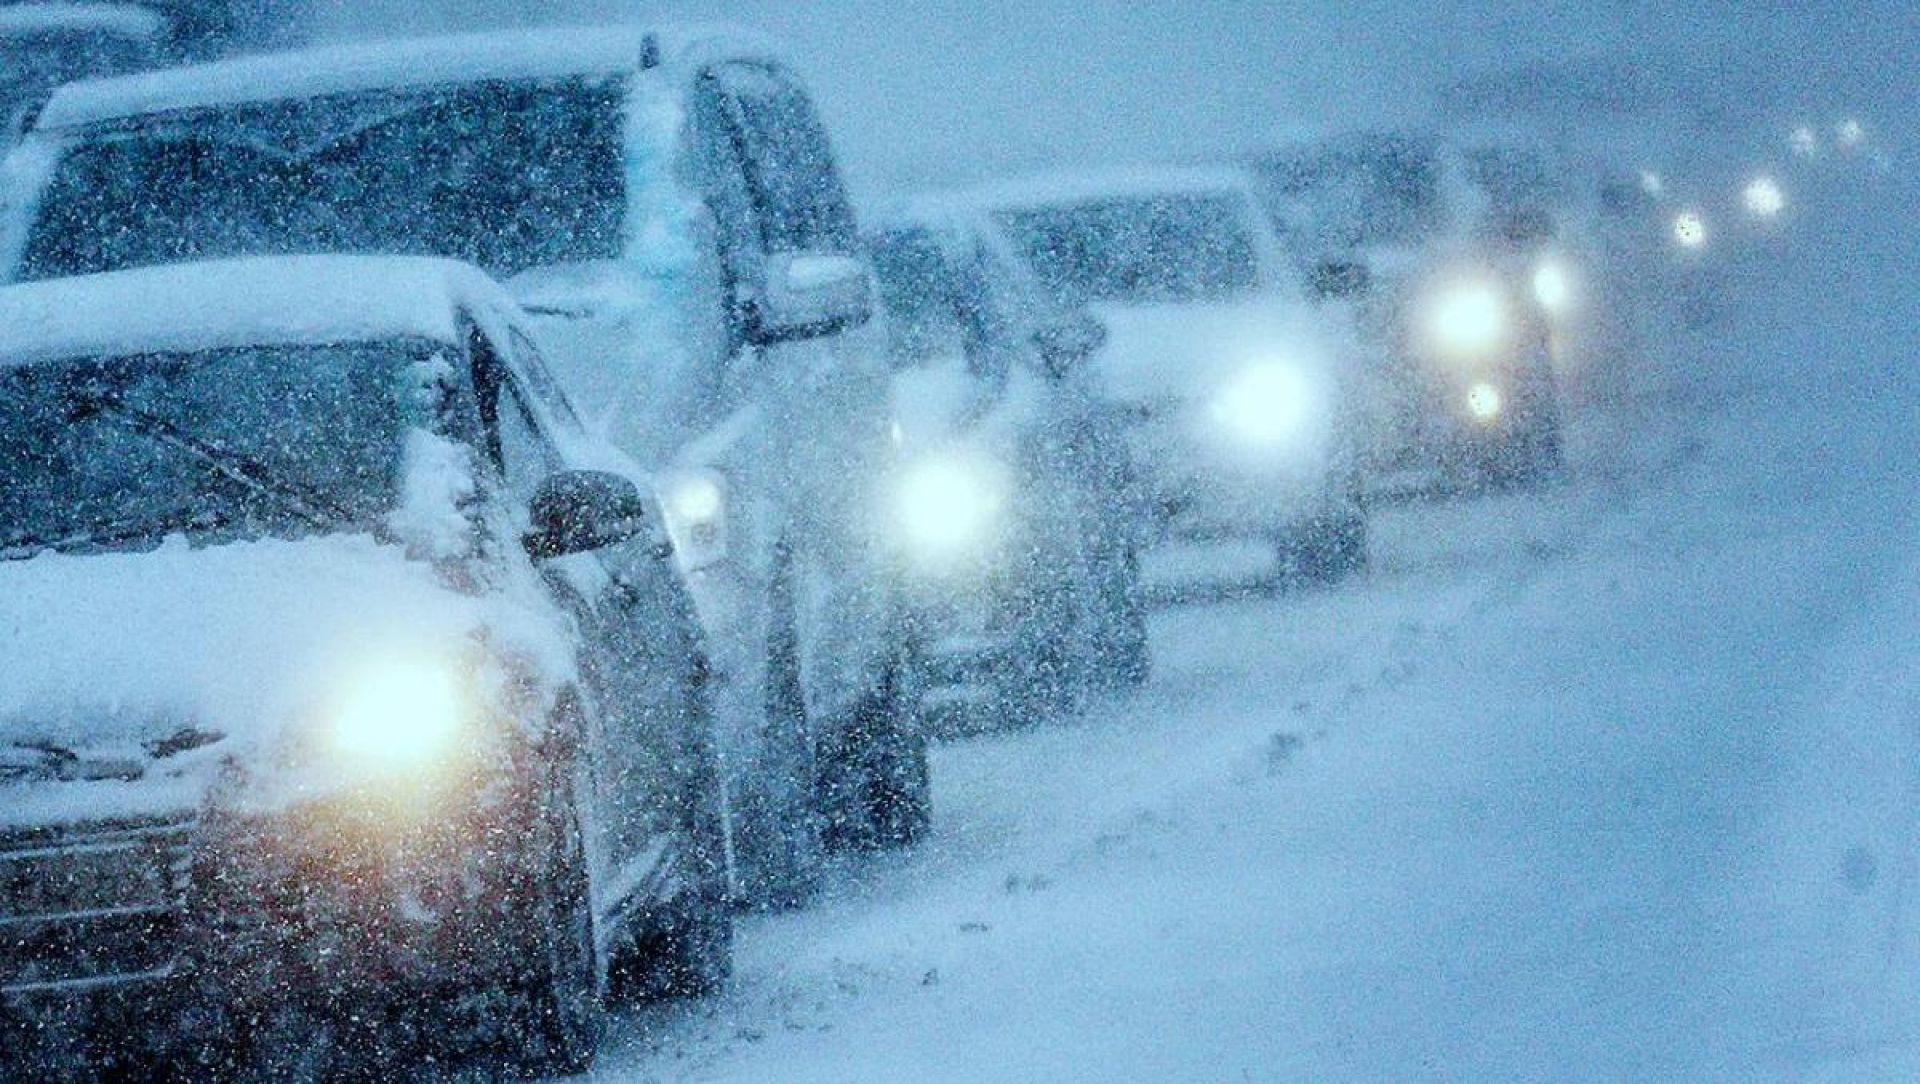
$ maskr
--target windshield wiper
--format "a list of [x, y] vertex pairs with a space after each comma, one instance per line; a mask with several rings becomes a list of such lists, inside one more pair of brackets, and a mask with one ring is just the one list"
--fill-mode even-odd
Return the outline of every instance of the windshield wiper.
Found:
[[54, 538], [40, 538], [23, 534], [0, 539], [0, 560], [28, 558], [44, 551], [64, 552], [81, 547], [110, 548], [119, 544], [142, 539], [160, 539], [172, 534], [221, 529], [234, 524], [234, 517], [218, 509], [198, 512], [107, 529], [74, 532]]
[[65, 398], [78, 409], [68, 420], [77, 421], [100, 415], [137, 434], [179, 451], [211, 468], [215, 474], [235, 482], [251, 492], [271, 498], [288, 511], [307, 521], [313, 527], [324, 529], [350, 520], [350, 515], [334, 503], [295, 484], [277, 478], [271, 470], [254, 459], [187, 434], [172, 423], [127, 404], [112, 395], [75, 391], [66, 393]]

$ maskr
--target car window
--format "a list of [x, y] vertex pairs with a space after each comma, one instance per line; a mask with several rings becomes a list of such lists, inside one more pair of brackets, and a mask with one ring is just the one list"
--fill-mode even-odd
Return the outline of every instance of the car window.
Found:
[[543, 434], [524, 391], [500, 357], [493, 343], [476, 330], [471, 337], [474, 381], [480, 409], [486, 451], [504, 483], [517, 514], [523, 514], [539, 485], [557, 466], [550, 444]]
[[526, 381], [527, 391], [549, 418], [572, 429], [581, 429], [581, 422], [557, 380], [553, 377], [538, 349], [527, 335], [517, 328], [509, 332], [517, 368]]
[[1002, 211], [998, 217], [1048, 288], [1063, 301], [1180, 302], [1220, 300], [1248, 294], [1261, 285], [1257, 252], [1247, 204], [1238, 195], [1208, 192], [1173, 192], [1157, 195], [1126, 196]]
[[714, 223], [719, 251], [723, 292], [733, 305], [729, 317], [737, 343], [744, 340], [745, 314], [743, 284], [755, 282], [764, 259], [764, 243], [754, 208], [754, 198], [746, 177], [742, 148], [718, 72], [709, 72], [697, 82], [694, 93], [694, 125], [703, 199]]
[[618, 80], [574, 80], [556, 82], [494, 82], [402, 93], [383, 92], [232, 106], [146, 121], [134, 129], [91, 135], [60, 160], [29, 234], [20, 275], [30, 280], [228, 256], [344, 252], [446, 256], [472, 262], [502, 279], [535, 267], [618, 256], [624, 239], [625, 187], [621, 149], [624, 91]]
[[767, 251], [851, 252], [855, 244], [855, 227], [851, 207], [836, 169], [828, 138], [805, 94], [772, 69], [756, 65], [732, 65], [719, 69], [718, 77], [729, 103], [737, 146], [744, 160], [746, 177], [758, 214], [761, 237]]

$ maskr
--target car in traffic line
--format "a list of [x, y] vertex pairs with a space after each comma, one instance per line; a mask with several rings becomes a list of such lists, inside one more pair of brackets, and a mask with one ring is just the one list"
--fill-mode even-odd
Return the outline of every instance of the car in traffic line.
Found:
[[816, 886], [827, 847], [908, 844], [924, 832], [930, 810], [926, 746], [902, 703], [900, 613], [890, 588], [878, 509], [892, 459], [883, 333], [871, 320], [870, 274], [829, 142], [808, 95], [774, 47], [731, 31], [609, 28], [429, 38], [242, 59], [62, 90], [11, 163], [24, 211], [0, 230], [0, 259], [23, 280], [188, 259], [309, 251], [398, 252], [462, 258], [499, 278], [534, 317], [533, 332], [587, 425], [654, 471], [677, 553], [709, 635], [714, 700], [733, 823], [736, 893], [760, 905], [797, 904]]
[[1110, 341], [1091, 367], [1103, 394], [1126, 404], [1131, 415], [1130, 440], [1160, 532], [1169, 539], [1258, 538], [1274, 543], [1282, 570], [1307, 578], [1336, 579], [1365, 565], [1367, 524], [1362, 498], [1367, 418], [1359, 340], [1349, 319], [1314, 308], [1299, 285], [1245, 175], [1233, 170], [1155, 169], [1023, 179], [993, 184], [970, 193], [1059, 302], [1084, 305], [1109, 328]]
[[1387, 471], [1439, 469], [1459, 481], [1538, 479], [1557, 472], [1562, 464], [1560, 379], [1555, 351], [1567, 352], [1575, 335], [1570, 311], [1590, 288], [1576, 268], [1557, 218], [1555, 185], [1544, 159], [1521, 148], [1492, 145], [1459, 146], [1428, 133], [1364, 132], [1343, 134], [1261, 156], [1253, 165], [1265, 207], [1286, 238], [1313, 293], [1329, 301], [1351, 302], [1384, 363], [1379, 460]]
[[10, 1073], [65, 1051], [136, 1077], [155, 1062], [226, 1072], [254, 1057], [328, 1073], [327, 1058], [495, 1054], [529, 1069], [580, 1070], [593, 1056], [608, 998], [641, 991], [704, 992], [726, 979], [731, 942], [724, 833], [698, 622], [668, 553], [658, 507], [621, 455], [585, 434], [530, 343], [525, 315], [479, 270], [439, 260], [328, 256], [165, 266], [0, 288], [0, 830], [0, 1046]]
[[1106, 339], [1104, 327], [1086, 312], [1055, 303], [977, 214], [929, 200], [882, 217], [868, 243], [888, 324], [902, 467], [894, 499], [903, 598], [907, 600], [920, 675], [916, 685], [929, 718], [960, 726], [1031, 721], [1072, 709], [1089, 690], [1142, 683], [1150, 666], [1135, 514], [1141, 503], [1118, 408], [1092, 388], [1085, 369]]

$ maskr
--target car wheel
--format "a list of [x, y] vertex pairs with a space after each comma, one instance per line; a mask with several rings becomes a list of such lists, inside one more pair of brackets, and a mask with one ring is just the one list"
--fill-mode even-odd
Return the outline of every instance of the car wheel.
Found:
[[734, 924], [727, 898], [707, 893], [687, 893], [667, 904], [655, 914], [647, 932], [623, 955], [615, 975], [615, 999], [622, 1003], [641, 1003], [666, 999], [700, 997], [719, 992], [732, 976]]
[[800, 670], [797, 633], [788, 603], [775, 605], [775, 631], [770, 641], [766, 675], [763, 759], [750, 784], [737, 793], [734, 840], [740, 902], [763, 911], [801, 907], [817, 893], [824, 859], [823, 832], [814, 794], [818, 770], [812, 728], [806, 708]]
[[655, 909], [643, 934], [613, 961], [610, 983], [615, 1000], [628, 1002], [702, 996], [722, 989], [731, 977], [734, 924], [728, 889], [725, 853], [724, 804], [713, 747], [701, 728], [691, 727], [685, 762], [692, 766], [687, 802], [684, 846], [677, 851], [674, 880], [687, 887]]
[[[532, 814], [525, 855], [531, 872], [522, 890], [523, 952], [512, 987], [506, 1037], [523, 1045], [508, 1052], [509, 1060], [532, 1074], [574, 1074], [588, 1069], [597, 1051], [605, 1028], [605, 1004], [583, 839], [569, 780], [557, 778]], [[567, 768], [555, 764], [555, 777], [564, 777]]]
[[1278, 548], [1279, 568], [1283, 581], [1315, 583], [1332, 583], [1364, 571], [1368, 563], [1368, 527], [1364, 512], [1356, 509], [1330, 515], [1315, 521], [1282, 541]]
[[1144, 684], [1150, 675], [1151, 667], [1146, 603], [1138, 550], [1128, 545], [1101, 572], [1102, 630], [1095, 643], [1094, 681], [1105, 688], [1136, 688]]
[[931, 825], [931, 777], [925, 728], [921, 724], [915, 698], [901, 686], [905, 663], [896, 661], [876, 692], [861, 705], [847, 725], [837, 730], [821, 748], [820, 801], [828, 826], [827, 841], [834, 850], [869, 850], [908, 847], [923, 839]]

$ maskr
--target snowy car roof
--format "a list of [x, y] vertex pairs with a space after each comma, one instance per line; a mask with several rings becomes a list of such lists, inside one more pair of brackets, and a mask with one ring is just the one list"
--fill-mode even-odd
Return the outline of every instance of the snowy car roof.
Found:
[[1182, 193], [1231, 192], [1253, 197], [1254, 188], [1248, 175], [1239, 169], [1216, 167], [1154, 167], [1146, 168], [1048, 173], [990, 183], [956, 194], [951, 198], [986, 208], [1000, 208], [1081, 203], [1110, 199]]
[[0, 38], [23, 37], [72, 32], [100, 32], [141, 40], [157, 39], [165, 32], [165, 20], [156, 13], [139, 5], [102, 3], [53, 3], [49, 2], [0, 6]]
[[512, 311], [513, 302], [489, 277], [467, 264], [431, 258], [326, 255], [256, 258], [169, 265], [0, 287], [0, 367], [115, 354], [198, 351], [242, 346], [340, 343], [412, 338], [459, 343], [459, 313]]
[[510, 31], [415, 38], [260, 55], [67, 85], [56, 93], [37, 125], [41, 129], [82, 126], [147, 114], [394, 88], [438, 86], [486, 80], [540, 79], [637, 71], [651, 63], [669, 64], [706, 51], [726, 51], [727, 55], [777, 59], [777, 50], [754, 35], [724, 27], [695, 25], [662, 27], [616, 26]]

